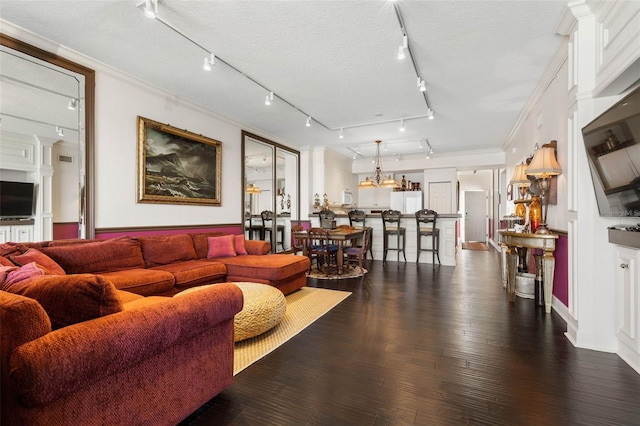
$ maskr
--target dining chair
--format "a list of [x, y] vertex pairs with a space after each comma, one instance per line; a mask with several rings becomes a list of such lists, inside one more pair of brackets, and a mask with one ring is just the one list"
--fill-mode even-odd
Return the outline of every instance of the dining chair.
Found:
[[373, 261], [374, 259], [372, 250], [373, 228], [371, 227], [366, 227], [366, 214], [364, 211], [355, 209], [357, 210], [352, 210], [348, 212], [349, 222], [351, 226], [361, 226], [369, 236], [370, 243], [369, 246], [369, 252]]
[[344, 260], [347, 265], [357, 263], [359, 267], [362, 274], [364, 274], [363, 264], [367, 259], [367, 251], [369, 250], [371, 241], [369, 232], [364, 232], [363, 240], [363, 244], [360, 246], [351, 246], [344, 248]]
[[[399, 255], [401, 251], [406, 262], [405, 248], [406, 244], [406, 228], [400, 226], [401, 213], [397, 210], [384, 210], [381, 214], [383, 225], [383, 262], [385, 264], [388, 250], [393, 250], [397, 251], [397, 259], [399, 263]], [[394, 236], [396, 237], [396, 248], [389, 248], [389, 238]], [[402, 239], [402, 246], [400, 245]]]
[[329, 209], [322, 209], [319, 213], [320, 227], [327, 229], [332, 229], [335, 222], [336, 213], [333, 211]]
[[[266, 210], [261, 212], [262, 226], [263, 226], [262, 233], [262, 240], [268, 241], [272, 242], [271, 234], [273, 231], [273, 211]], [[284, 225], [278, 224], [276, 229], [278, 234], [280, 234], [280, 241], [275, 241], [273, 249], [275, 251], [276, 247], [274, 246], [279, 243], [284, 251], [284, 247], [285, 229]], [[267, 240], [267, 233], [269, 233], [269, 237]]]
[[304, 231], [303, 226], [299, 225], [292, 225], [291, 230], [291, 248], [295, 256], [298, 252], [304, 252], [306, 240], [298, 240], [295, 235], [296, 232], [300, 232]]
[[261, 224], [253, 223], [252, 215], [249, 211], [245, 211], [245, 231], [247, 235], [247, 239], [254, 239], [256, 232], [259, 237], [263, 236], [262, 235], [262, 231], [263, 227]]
[[[437, 256], [439, 265], [441, 264], [439, 256], [439, 230], [436, 226], [437, 217], [438, 215], [436, 211], [425, 209], [415, 212], [417, 235], [417, 254], [416, 263], [418, 263], [420, 255], [422, 251], [428, 251], [432, 252], [432, 263], [435, 267], [435, 257]], [[425, 249], [421, 248], [421, 241], [424, 236], [431, 238], [431, 247]]]
[[324, 274], [329, 276], [330, 266], [337, 266], [337, 259], [336, 259], [338, 248], [335, 244], [331, 244], [329, 233], [326, 229], [315, 227], [308, 230], [309, 237], [308, 242], [307, 251], [310, 261], [309, 273], [311, 270], [311, 266], [315, 258], [316, 262], [316, 267], [319, 273], [324, 265]]

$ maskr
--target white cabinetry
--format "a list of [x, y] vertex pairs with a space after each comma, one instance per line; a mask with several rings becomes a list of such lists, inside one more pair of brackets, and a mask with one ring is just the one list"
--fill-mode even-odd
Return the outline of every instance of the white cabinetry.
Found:
[[640, 250], [618, 246], [616, 252], [616, 278], [615, 282], [616, 308], [616, 333], [619, 345], [618, 352], [620, 356], [638, 371], [640, 372], [640, 260]]
[[377, 187], [372, 189], [358, 189], [358, 208], [365, 208], [388, 209], [390, 205], [390, 196], [394, 188], [385, 188]]
[[34, 225], [16, 225], [14, 226], [0, 226], [0, 243], [10, 242], [29, 242], [34, 240]]

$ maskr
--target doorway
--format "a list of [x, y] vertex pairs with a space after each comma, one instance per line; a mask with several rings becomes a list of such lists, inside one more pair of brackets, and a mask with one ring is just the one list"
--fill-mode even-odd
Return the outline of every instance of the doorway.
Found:
[[486, 242], [487, 232], [487, 195], [486, 191], [464, 191], [464, 201], [465, 205], [464, 220], [464, 241], [469, 242]]

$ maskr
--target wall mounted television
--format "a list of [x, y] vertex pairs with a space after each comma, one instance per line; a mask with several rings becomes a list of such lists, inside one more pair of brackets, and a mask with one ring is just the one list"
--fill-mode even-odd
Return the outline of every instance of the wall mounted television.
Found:
[[582, 131], [600, 216], [611, 217], [640, 217], [640, 86], [584, 127]]
[[0, 218], [6, 219], [25, 218], [32, 217], [34, 213], [35, 201], [35, 184], [22, 182], [0, 181]]

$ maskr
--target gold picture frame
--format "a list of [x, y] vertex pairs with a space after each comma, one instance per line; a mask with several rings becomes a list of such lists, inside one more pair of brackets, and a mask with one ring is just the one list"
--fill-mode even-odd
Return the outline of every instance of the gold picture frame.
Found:
[[138, 116], [138, 202], [153, 203], [200, 205], [221, 206], [221, 176], [222, 142], [213, 139]]

